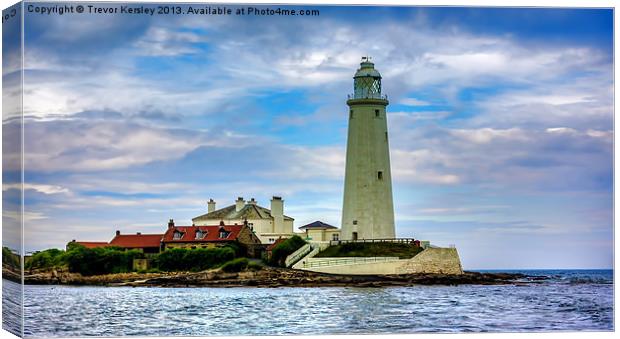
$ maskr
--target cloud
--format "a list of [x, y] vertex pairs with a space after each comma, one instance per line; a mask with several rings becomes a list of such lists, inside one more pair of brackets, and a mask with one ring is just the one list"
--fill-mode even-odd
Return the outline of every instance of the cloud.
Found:
[[144, 36], [137, 40], [134, 45], [137, 50], [138, 54], [151, 57], [164, 56], [168, 57], [189, 54], [195, 54], [201, 52], [201, 49], [193, 47], [194, 44], [207, 42], [208, 40], [205, 36], [192, 32], [169, 29], [169, 28], [151, 26], [146, 32]]
[[54, 185], [39, 184], [29, 183], [24, 183], [23, 185], [18, 183], [13, 183], [11, 184], [3, 184], [2, 187], [3, 191], [14, 189], [19, 190], [23, 189], [26, 190], [33, 190], [40, 193], [47, 194], [52, 194], [69, 193], [68, 189], [60, 186]]
[[430, 105], [430, 103], [425, 101], [414, 98], [404, 98], [399, 101], [400, 104], [408, 106], [426, 106]]
[[484, 144], [499, 139], [517, 141], [523, 141], [527, 140], [526, 134], [518, 128], [504, 129], [481, 128], [479, 129], [456, 129], [450, 130], [451, 134], [456, 137], [469, 142], [479, 144]]

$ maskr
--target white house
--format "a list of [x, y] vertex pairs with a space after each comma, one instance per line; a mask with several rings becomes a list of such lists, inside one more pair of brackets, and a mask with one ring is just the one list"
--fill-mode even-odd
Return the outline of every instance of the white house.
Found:
[[254, 198], [246, 202], [242, 197], [238, 197], [234, 204], [220, 209], [216, 209], [216, 202], [211, 198], [208, 203], [208, 213], [196, 217], [192, 219], [194, 225], [199, 226], [218, 225], [222, 220], [226, 225], [241, 224], [247, 221], [248, 225], [265, 245], [275, 242], [280, 237], [286, 238], [290, 237], [294, 234], [293, 229], [294, 219], [283, 214], [284, 208], [284, 202], [281, 197], [275, 196], [271, 200], [271, 209], [259, 206]]

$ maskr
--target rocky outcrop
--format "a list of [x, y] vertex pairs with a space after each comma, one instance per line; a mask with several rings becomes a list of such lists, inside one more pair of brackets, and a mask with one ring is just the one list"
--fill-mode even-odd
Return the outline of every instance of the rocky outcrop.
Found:
[[497, 274], [470, 272], [465, 272], [459, 275], [430, 273], [389, 275], [344, 275], [320, 273], [300, 270], [265, 267], [261, 270], [255, 272], [250, 270], [237, 273], [228, 273], [217, 270], [211, 270], [202, 272], [148, 273], [144, 274], [132, 273], [115, 274], [94, 276], [83, 276], [79, 274], [58, 271], [42, 272], [25, 276], [26, 284], [98, 285], [103, 286], [141, 286], [164, 287], [236, 287], [243, 286], [266, 287], [312, 287], [335, 286], [376, 287], [393, 286], [432, 285], [489, 284], [509, 284], [518, 282], [525, 276], [518, 274]]

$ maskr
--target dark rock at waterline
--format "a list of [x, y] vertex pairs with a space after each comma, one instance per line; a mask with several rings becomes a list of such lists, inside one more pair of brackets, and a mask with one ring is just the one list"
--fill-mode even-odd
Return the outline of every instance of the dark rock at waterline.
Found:
[[119, 286], [173, 287], [326, 287], [374, 287], [428, 285], [451, 285], [474, 284], [486, 285], [509, 284], [522, 284], [528, 282], [527, 276], [522, 274], [465, 272], [459, 275], [423, 273], [419, 274], [391, 275], [345, 275], [331, 274], [289, 269], [265, 267], [261, 270], [255, 271], [245, 271], [237, 273], [228, 273], [217, 270], [212, 270], [201, 272], [145, 273], [127, 273], [92, 276], [83, 276], [79, 274], [55, 270], [40, 272], [24, 276], [25, 284], [41, 284]]

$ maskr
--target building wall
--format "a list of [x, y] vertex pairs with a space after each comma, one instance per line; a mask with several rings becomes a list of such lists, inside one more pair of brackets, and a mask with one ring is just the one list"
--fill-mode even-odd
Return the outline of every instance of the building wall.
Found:
[[327, 230], [309, 230], [305, 233], [311, 238], [312, 241], [329, 241], [333, 240], [332, 238], [333, 234], [337, 234], [340, 240], [340, 230], [337, 230], [329, 229]]
[[[388, 135], [386, 113], [387, 100], [375, 99], [355, 99], [347, 101], [350, 107], [347, 146], [345, 180], [341, 239], [350, 241], [353, 237], [353, 232], [357, 232], [357, 239], [395, 238], [393, 200], [392, 193]], [[379, 112], [377, 117], [375, 110]]]
[[191, 249], [192, 247], [197, 248], [212, 248], [224, 246], [229, 242], [206, 243], [190, 242], [172, 242], [170, 243], [166, 243], [165, 246], [166, 249], [175, 248], [184, 248]]
[[265, 233], [263, 234], [257, 234], [257, 235], [261, 241], [262, 244], [271, 244], [275, 242], [278, 238], [289, 238], [295, 235], [294, 233]]
[[132, 266], [133, 270], [147, 270], [149, 267], [149, 260], [147, 259], [133, 259], [133, 264]]
[[[289, 237], [293, 235], [293, 220], [284, 220], [284, 225], [285, 233], [275, 232], [273, 220], [265, 219], [249, 219], [247, 223], [251, 223], [254, 231], [263, 244], [269, 244], [269, 239], [277, 238], [281, 236], [285, 237]], [[218, 225], [222, 219], [204, 219], [195, 222], [195, 226], [207, 226]], [[242, 225], [245, 220], [237, 219], [223, 219], [224, 223], [228, 225], [233, 225], [235, 224]]]

